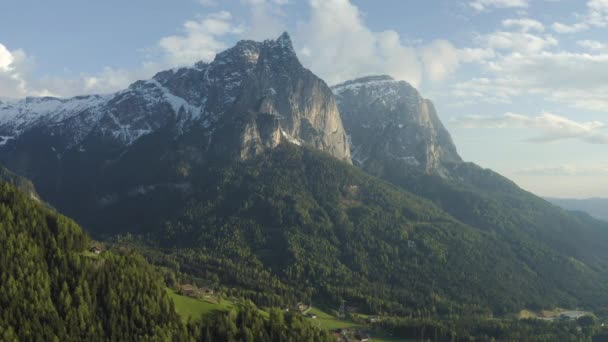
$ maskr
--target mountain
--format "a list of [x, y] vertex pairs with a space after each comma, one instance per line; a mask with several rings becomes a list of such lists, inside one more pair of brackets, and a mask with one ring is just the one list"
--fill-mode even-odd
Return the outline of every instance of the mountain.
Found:
[[565, 209], [570, 210], [577, 211], [581, 211], [586, 213], [596, 218], [601, 220], [608, 221], [608, 199], [600, 198], [578, 199], [554, 198], [547, 198], [548, 201]]
[[[498, 314], [513, 312], [522, 308], [565, 307], [595, 305], [604, 297], [605, 261], [587, 264], [524, 231], [506, 237], [490, 229], [464, 224], [428, 201], [391, 185], [318, 151], [285, 144], [271, 153], [226, 167], [196, 170], [189, 197], [176, 203], [172, 213], [160, 217], [160, 207], [148, 207], [147, 213], [131, 206], [119, 215], [125, 218], [131, 212], [132, 218], [121, 223], [126, 226], [138, 224], [142, 216], [156, 216], [148, 230], [161, 250], [166, 250], [165, 263], [176, 263], [196, 276], [215, 278], [231, 286], [252, 290], [241, 293], [267, 305], [302, 298], [338, 307], [341, 298], [364, 312], [390, 312], [402, 315]], [[597, 234], [598, 243], [605, 244], [608, 236]], [[492, 214], [495, 220], [501, 220], [500, 212]]]
[[225, 312], [195, 318], [184, 324], [174, 309], [174, 304], [169, 298], [158, 269], [153, 267], [132, 251], [103, 251], [99, 254], [88, 252], [92, 242], [74, 222], [35, 200], [9, 183], [0, 181], [0, 235], [3, 245], [0, 255], [0, 302], [2, 306], [0, 313], [0, 341], [227, 341], [231, 340], [280, 341], [333, 341], [329, 333], [311, 325], [303, 316], [295, 313], [285, 313], [275, 308], [269, 310], [270, 321], [250, 301]]
[[382, 174], [385, 163], [398, 164], [405, 170], [412, 169], [447, 176], [449, 164], [458, 163], [462, 161], [450, 136], [439, 119], [434, 106], [431, 101], [423, 98], [415, 88], [403, 81], [396, 81], [389, 76], [369, 76], [340, 84], [332, 87], [338, 101], [341, 115], [351, 142], [351, 153], [355, 164], [374, 174]]
[[548, 248], [575, 260], [585, 266], [605, 271], [608, 265], [603, 258], [608, 245], [606, 225], [591, 219], [572, 214], [560, 209], [544, 200], [519, 188], [516, 184], [496, 173], [471, 163], [463, 162], [458, 154], [450, 136], [439, 120], [435, 111], [429, 101], [422, 99], [417, 90], [404, 82], [397, 82], [386, 76], [373, 76], [346, 82], [333, 87], [351, 143], [353, 159], [367, 172], [382, 178], [406, 190], [429, 200], [463, 223], [494, 234], [519, 245], [528, 240], [538, 244], [537, 248]]
[[[73, 217], [91, 208], [84, 208], [91, 200], [82, 201], [82, 197], [91, 195], [102, 204], [123, 193], [136, 193], [140, 187], [153, 186], [182, 187], [181, 174], [187, 173], [190, 165], [210, 160], [221, 161], [244, 160], [274, 148], [283, 142], [308, 145], [326, 152], [339, 159], [350, 162], [350, 149], [331, 89], [324, 82], [302, 66], [296, 56], [288, 35], [284, 34], [276, 40], [268, 40], [263, 42], [241, 41], [236, 46], [221, 53], [209, 64], [200, 62], [192, 67], [160, 72], [150, 80], [136, 82], [123, 91], [108, 95], [79, 96], [71, 99], [35, 98], [0, 103], [0, 135], [4, 137], [0, 150], [0, 160], [11, 170], [32, 180], [43, 197]], [[123, 172], [136, 172], [127, 178]], [[118, 179], [112, 183], [107, 179]]]
[[[3, 151], [11, 151], [22, 164], [36, 163], [28, 150], [29, 145], [40, 149], [42, 142], [58, 160], [73, 151], [83, 153], [102, 148], [108, 150], [120, 150], [149, 134], [169, 125], [174, 126], [176, 138], [195, 127], [208, 140], [204, 149], [233, 155], [244, 159], [274, 147], [284, 140], [307, 144], [325, 151], [340, 159], [349, 160], [349, 148], [333, 95], [326, 84], [301, 65], [296, 56], [289, 36], [285, 33], [277, 39], [263, 42], [241, 41], [234, 47], [221, 53], [209, 64], [199, 62], [194, 67], [174, 69], [159, 73], [149, 80], [135, 82], [126, 89], [110, 95], [90, 95], [64, 99], [48, 97], [0, 101], [0, 141]], [[230, 136], [228, 140], [224, 135], [227, 130]], [[23, 165], [21, 169], [31, 166]]]
[[276, 39], [263, 42], [242, 41], [218, 55], [212, 63], [160, 72], [152, 80], [136, 82], [126, 90], [106, 96], [85, 96], [71, 99], [33, 98], [0, 104], [1, 132], [0, 161], [17, 173], [31, 178], [40, 194], [54, 206], [73, 217], [96, 237], [130, 242], [141, 247], [149, 259], [189, 276], [230, 287], [231, 292], [265, 306], [282, 306], [313, 300], [336, 308], [344, 300], [361, 311], [418, 317], [486, 316], [516, 312], [524, 308], [601, 307], [606, 301], [608, 273], [608, 230], [601, 223], [568, 213], [522, 190], [499, 174], [462, 161], [431, 103], [410, 86], [383, 76], [356, 80], [331, 88], [300, 64], [287, 34]]

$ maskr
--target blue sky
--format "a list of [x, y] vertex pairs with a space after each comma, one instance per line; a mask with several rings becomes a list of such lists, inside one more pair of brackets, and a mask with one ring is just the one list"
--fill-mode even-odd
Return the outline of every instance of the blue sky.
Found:
[[159, 70], [211, 59], [216, 53], [242, 39], [273, 38], [289, 30], [302, 63], [331, 83], [371, 74], [388, 74], [411, 83], [435, 103], [460, 152], [465, 159], [496, 170], [537, 194], [561, 197], [608, 197], [608, 131], [605, 126], [608, 101], [608, 0], [260, 0], [117, 0], [95, 1], [69, 0], [4, 0], [0, 13], [0, 98], [47, 95], [70, 96], [85, 93], [105, 93], [119, 90], [135, 80], [149, 77]]

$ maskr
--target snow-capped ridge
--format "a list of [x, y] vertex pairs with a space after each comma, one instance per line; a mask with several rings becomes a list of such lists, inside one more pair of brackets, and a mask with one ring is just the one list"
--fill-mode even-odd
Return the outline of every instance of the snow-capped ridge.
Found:
[[[17, 101], [0, 101], [0, 148], [7, 151], [21, 144], [22, 133], [34, 128], [40, 139], [50, 139], [59, 154], [72, 149], [91, 151], [95, 149], [87, 143], [104, 144], [117, 148], [129, 146], [142, 137], [167, 126], [176, 139], [193, 130], [209, 142], [222, 141], [214, 144], [252, 150], [240, 156], [255, 155], [275, 146], [282, 140], [298, 144], [307, 144], [325, 151], [343, 160], [350, 161], [350, 152], [333, 93], [326, 83], [301, 65], [288, 34], [284, 33], [277, 38], [260, 42], [243, 40], [215, 56], [210, 63], [198, 62], [191, 66], [174, 68], [158, 72], [150, 79], [133, 82], [127, 88], [108, 95], [89, 95], [68, 99], [46, 98], [28, 98]], [[258, 119], [245, 126], [252, 130], [243, 134], [251, 143], [247, 146], [233, 146], [243, 143], [231, 137], [238, 136], [242, 122], [247, 122], [247, 113], [260, 113]], [[266, 118], [263, 114], [272, 114], [275, 118]], [[205, 151], [219, 150], [205, 147]]]

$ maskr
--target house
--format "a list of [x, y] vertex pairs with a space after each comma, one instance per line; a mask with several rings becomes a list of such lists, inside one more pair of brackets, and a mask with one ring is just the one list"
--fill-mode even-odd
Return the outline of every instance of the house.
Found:
[[377, 316], [370, 316], [370, 318], [369, 316], [367, 320], [368, 322], [369, 323], [376, 323], [380, 321], [380, 318]]
[[355, 336], [357, 340], [361, 341], [362, 342], [366, 342], [371, 341], [371, 337], [366, 333], [361, 332], [357, 332], [356, 336]]
[[100, 254], [102, 250], [101, 249], [100, 247], [96, 246], [92, 246], [89, 251], [92, 253], [96, 254]]
[[202, 291], [197, 287], [193, 285], [189, 284], [181, 284], [183, 285], [178, 285], [178, 290], [180, 294], [185, 295], [190, 297], [199, 298], [202, 296]]
[[199, 289], [201, 290], [200, 291], [205, 295], [212, 295], [214, 292], [214, 290], [210, 288], [204, 287]]
[[301, 302], [297, 304], [297, 309], [302, 312], [307, 310], [309, 309], [309, 305], [307, 305], [303, 303], [302, 304]]
[[308, 317], [312, 319], [317, 319], [317, 315], [310, 313], [308, 313], [307, 316]]

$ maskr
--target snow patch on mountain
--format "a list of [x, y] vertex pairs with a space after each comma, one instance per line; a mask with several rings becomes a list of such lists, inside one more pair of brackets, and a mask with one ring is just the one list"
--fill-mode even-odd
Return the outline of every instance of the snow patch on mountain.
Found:
[[10, 127], [13, 131], [21, 131], [28, 128], [42, 120], [47, 124], [58, 123], [79, 114], [88, 109], [100, 107], [107, 102], [111, 95], [93, 95], [89, 96], [79, 96], [67, 99], [51, 97], [41, 97], [43, 98], [29, 97], [18, 100], [4, 100], [0, 101], [0, 127], [6, 126]]

